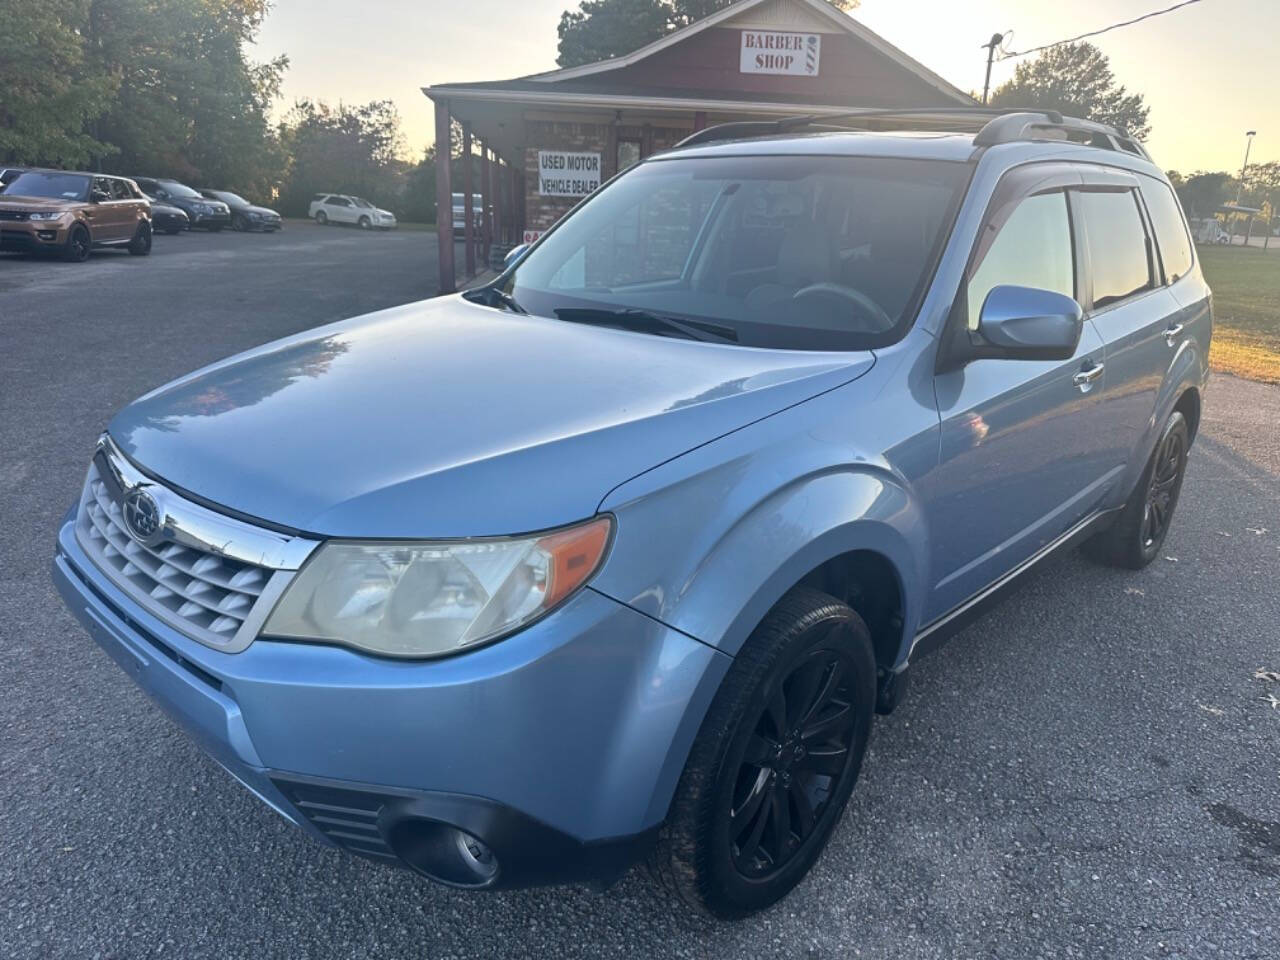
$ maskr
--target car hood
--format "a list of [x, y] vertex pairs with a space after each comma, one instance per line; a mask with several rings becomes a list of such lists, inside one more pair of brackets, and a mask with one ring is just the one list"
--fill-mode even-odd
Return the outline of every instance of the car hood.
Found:
[[86, 206], [86, 202], [55, 198], [33, 197], [7, 193], [0, 195], [0, 208], [12, 211], [31, 212], [57, 210], [64, 211]]
[[277, 212], [269, 208], [255, 205], [250, 205], [242, 209], [250, 213], [253, 213], [265, 216], [270, 216], [277, 217], [280, 215]]
[[186, 213], [180, 208], [168, 203], [159, 201], [151, 200], [150, 204], [153, 214], [157, 213], [165, 215], [175, 216], [176, 215], [185, 217]]
[[197, 497], [257, 518], [315, 534], [350, 537], [455, 537], [511, 534], [553, 527], [591, 516], [613, 487], [690, 449], [864, 374], [875, 361], [871, 353], [826, 354], [756, 349], [665, 338], [502, 312], [454, 296], [399, 307], [283, 339], [196, 372], [136, 400], [113, 419], [108, 430], [122, 450], [148, 473]]
[[387, 210], [381, 209], [376, 209], [376, 213], [381, 216], [394, 219], [394, 214]]

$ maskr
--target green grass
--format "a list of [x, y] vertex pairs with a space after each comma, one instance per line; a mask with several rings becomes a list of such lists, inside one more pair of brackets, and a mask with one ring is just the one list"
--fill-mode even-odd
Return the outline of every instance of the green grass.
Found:
[[1280, 252], [1221, 246], [1198, 247], [1204, 275], [1214, 294], [1215, 331], [1209, 362], [1215, 369], [1270, 383], [1280, 383]]

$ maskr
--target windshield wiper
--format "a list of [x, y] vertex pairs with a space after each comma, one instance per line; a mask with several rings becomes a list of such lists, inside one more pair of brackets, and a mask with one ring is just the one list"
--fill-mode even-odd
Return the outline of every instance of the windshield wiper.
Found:
[[571, 322], [618, 327], [652, 333], [676, 333], [690, 339], [708, 342], [738, 342], [737, 332], [731, 327], [699, 321], [678, 319], [635, 308], [560, 308], [553, 311], [559, 319]]
[[464, 292], [463, 297], [469, 301], [492, 307], [500, 306], [519, 314], [527, 314], [528, 311], [519, 304], [514, 297], [494, 286], [485, 286], [470, 291]]

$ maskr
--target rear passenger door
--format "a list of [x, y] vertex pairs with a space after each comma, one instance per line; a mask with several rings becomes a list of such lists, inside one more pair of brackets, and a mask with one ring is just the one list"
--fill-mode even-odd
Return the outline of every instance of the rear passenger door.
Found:
[[1128, 492], [1145, 462], [1145, 438], [1150, 434], [1157, 398], [1180, 334], [1176, 329], [1177, 302], [1162, 281], [1157, 251], [1140, 197], [1137, 175], [1111, 168], [1085, 168], [1083, 187], [1072, 194], [1073, 213], [1085, 237], [1082, 304], [1104, 342], [1106, 378], [1101, 397], [1106, 411], [1104, 439], [1110, 459], [1127, 465], [1124, 482], [1118, 485], [1117, 499]]

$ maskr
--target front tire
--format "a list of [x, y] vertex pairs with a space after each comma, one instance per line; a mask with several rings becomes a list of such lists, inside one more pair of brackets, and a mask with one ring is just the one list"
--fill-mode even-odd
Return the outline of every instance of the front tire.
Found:
[[367, 216], [361, 216], [358, 221], [360, 229], [367, 230], [371, 229], [372, 224], [370, 218]]
[[1170, 528], [1184, 478], [1190, 444], [1190, 431], [1184, 415], [1175, 410], [1166, 422], [1151, 457], [1134, 490], [1113, 525], [1085, 544], [1086, 553], [1093, 559], [1107, 565], [1136, 570], [1144, 568], [1158, 555]]
[[649, 865], [656, 880], [695, 909], [725, 919], [739, 918], [777, 902], [802, 880], [825, 847], [855, 784], [868, 741], [875, 699], [875, 661], [869, 632], [860, 617], [846, 605], [813, 589], [797, 588], [788, 593], [761, 622], [735, 659], [702, 724], [680, 780], [669, 815]]
[[128, 252], [135, 256], [147, 256], [151, 252], [153, 236], [151, 226], [144, 221], [139, 223], [134, 236], [128, 246]]
[[242, 216], [237, 214], [232, 220], [232, 229], [237, 232], [246, 232], [250, 229], [248, 221]]
[[68, 262], [81, 263], [89, 258], [92, 246], [91, 238], [87, 229], [81, 225], [77, 225], [72, 228], [67, 243], [63, 251], [63, 259]]

